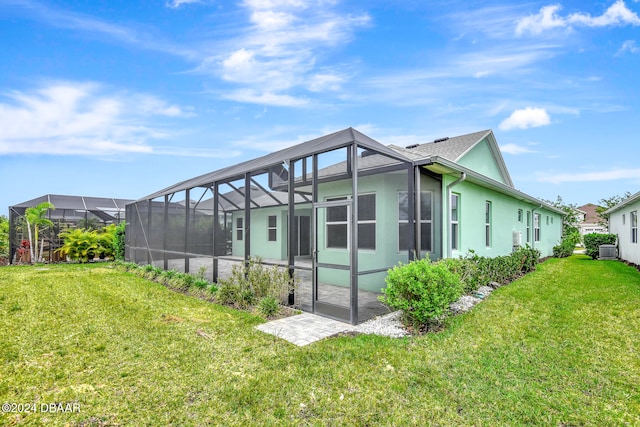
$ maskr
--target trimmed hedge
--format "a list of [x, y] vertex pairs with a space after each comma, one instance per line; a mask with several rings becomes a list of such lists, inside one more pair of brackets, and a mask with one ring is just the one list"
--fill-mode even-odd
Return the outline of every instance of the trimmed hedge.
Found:
[[617, 235], [613, 234], [606, 234], [592, 233], [584, 236], [585, 253], [593, 259], [597, 259], [599, 255], [599, 246], [606, 244], [616, 244], [617, 240]]
[[465, 293], [473, 292], [481, 286], [485, 286], [492, 282], [496, 282], [502, 284], [507, 284], [527, 273], [534, 270], [540, 258], [540, 251], [529, 247], [530, 246], [521, 247], [510, 255], [500, 256], [492, 258], [480, 256], [471, 251], [463, 257], [446, 259], [443, 259], [437, 262], [446, 265], [448, 269], [459, 276], [463, 284], [463, 289]]
[[400, 264], [389, 271], [386, 280], [387, 285], [380, 300], [393, 309], [403, 311], [406, 323], [417, 325], [427, 325], [440, 323], [448, 314], [450, 305], [464, 293], [470, 293], [492, 282], [506, 284], [535, 269], [540, 257], [540, 251], [525, 246], [508, 255], [491, 258], [479, 256], [472, 251], [464, 257], [453, 259], [445, 259], [432, 263], [427, 259], [416, 260], [406, 264]]

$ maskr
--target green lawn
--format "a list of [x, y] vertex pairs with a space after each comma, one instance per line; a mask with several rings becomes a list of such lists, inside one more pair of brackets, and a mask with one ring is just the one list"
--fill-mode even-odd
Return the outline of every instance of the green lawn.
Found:
[[[404, 339], [364, 336], [332, 338], [301, 348], [253, 329], [262, 319], [170, 291], [159, 285], [102, 265], [54, 265], [46, 267], [0, 267], [0, 403], [36, 403], [37, 412], [0, 414], [0, 425], [329, 425], [536, 425], [569, 426], [640, 425], [640, 272], [617, 261], [593, 261], [578, 255], [563, 260], [553, 259], [541, 264], [536, 272], [496, 291], [470, 313], [450, 319], [445, 332]], [[42, 403], [79, 404], [79, 413], [40, 412]]]

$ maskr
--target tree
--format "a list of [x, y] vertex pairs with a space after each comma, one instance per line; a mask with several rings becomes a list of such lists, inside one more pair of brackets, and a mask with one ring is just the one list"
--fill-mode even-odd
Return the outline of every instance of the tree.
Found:
[[[39, 233], [41, 228], [52, 227], [54, 223], [45, 217], [49, 209], [55, 209], [54, 205], [48, 202], [43, 202], [34, 207], [30, 207], [25, 210], [25, 217], [27, 224], [29, 239], [32, 243], [30, 249], [32, 262], [40, 262], [42, 259], [42, 253], [44, 241], [44, 237], [39, 247], [38, 244]], [[32, 226], [33, 228], [33, 235], [32, 232]]]
[[556, 201], [543, 200], [544, 202], [561, 210], [565, 213], [563, 220], [563, 238], [572, 235], [579, 234], [577, 210], [577, 206], [574, 204], [566, 204], [560, 195], [558, 195]]
[[599, 200], [599, 206], [596, 207], [596, 211], [599, 217], [598, 223], [608, 227], [608, 219], [605, 217], [604, 212], [609, 209], [619, 204], [628, 198], [633, 194], [627, 191], [622, 196], [618, 195], [613, 196], [608, 198], [604, 198]]
[[9, 256], [9, 222], [8, 218], [4, 215], [0, 215], [0, 259], [5, 258]]

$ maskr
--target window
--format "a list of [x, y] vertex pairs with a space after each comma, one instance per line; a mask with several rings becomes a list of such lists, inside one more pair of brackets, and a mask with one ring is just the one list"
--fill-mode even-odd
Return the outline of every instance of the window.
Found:
[[[364, 194], [358, 196], [358, 249], [376, 250], [376, 198], [375, 193], [372, 194]], [[326, 242], [327, 248], [342, 249], [347, 249], [349, 232], [348, 227], [349, 222], [347, 206], [335, 206], [326, 208], [327, 215], [326, 222]], [[344, 200], [348, 200], [348, 197], [339, 197], [335, 198], [327, 198], [326, 201]]]
[[531, 224], [531, 212], [529, 211], [527, 211], [526, 216], [526, 239], [527, 243], [531, 243], [531, 228], [530, 230]]
[[485, 243], [487, 247], [491, 247], [491, 202], [486, 200], [485, 205]]
[[267, 226], [268, 236], [268, 241], [276, 241], [277, 239], [277, 217], [274, 215], [270, 215], [272, 216], [268, 216], [268, 222]]
[[358, 196], [358, 249], [375, 250], [376, 248], [376, 194], [365, 194]]
[[540, 240], [540, 229], [541, 215], [536, 213], [535, 215], [534, 213], [534, 241], [539, 242]]
[[634, 211], [630, 213], [631, 238], [631, 243], [638, 243], [638, 222], [637, 211]]
[[[432, 215], [433, 193], [429, 191], [420, 192], [421, 205], [420, 210], [420, 243], [421, 251], [431, 252], [432, 248]], [[399, 251], [410, 250], [410, 243], [408, 239], [410, 225], [408, 221], [409, 214], [408, 209], [409, 203], [407, 191], [400, 191], [398, 194], [398, 247]]]
[[241, 241], [243, 240], [243, 218], [241, 217], [237, 218], [236, 219], [236, 240]]
[[[348, 245], [348, 206], [342, 206], [326, 207], [326, 244], [327, 248], [331, 248], [346, 249]], [[327, 199], [327, 201], [342, 200], [346, 200], [348, 197], [340, 197], [336, 198]]]
[[459, 227], [459, 194], [452, 193], [450, 202], [451, 222], [451, 246], [452, 250], [459, 250], [459, 236], [460, 232]]
[[548, 215], [547, 217], [546, 215], [546, 225], [549, 225], [550, 220]]
[[626, 214], [622, 214], [622, 225], [625, 225], [625, 219], [626, 221], [625, 215]]
[[523, 211], [522, 209], [518, 209], [518, 222], [522, 222], [523, 220]]

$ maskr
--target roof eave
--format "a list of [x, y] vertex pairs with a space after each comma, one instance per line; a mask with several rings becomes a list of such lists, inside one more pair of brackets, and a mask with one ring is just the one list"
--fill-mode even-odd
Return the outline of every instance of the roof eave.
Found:
[[609, 209], [604, 212], [604, 215], [607, 215], [625, 207], [626, 206], [635, 202], [640, 199], [640, 192], [638, 192], [628, 198], [617, 205]]
[[467, 181], [483, 186], [533, 204], [537, 204], [561, 215], [567, 215], [563, 211], [540, 200], [503, 183], [494, 180], [465, 167], [438, 156], [435, 156], [430, 158], [426, 165], [428, 169], [433, 171], [435, 167], [443, 168], [452, 171], [448, 173], [465, 173], [467, 177]]

